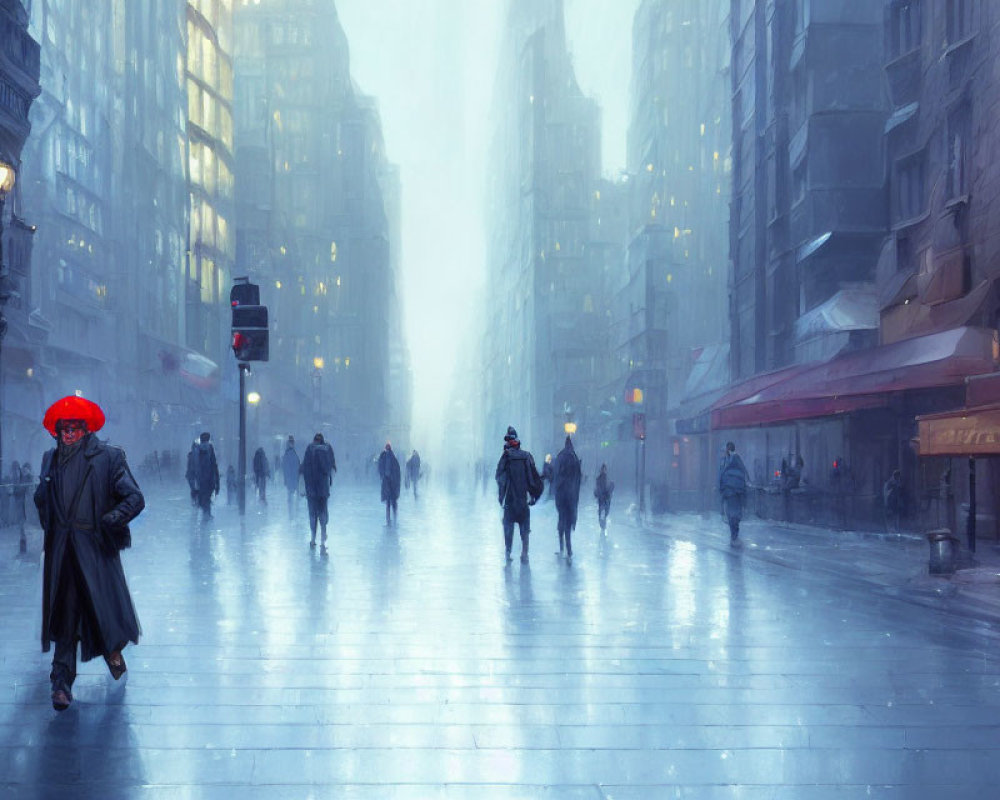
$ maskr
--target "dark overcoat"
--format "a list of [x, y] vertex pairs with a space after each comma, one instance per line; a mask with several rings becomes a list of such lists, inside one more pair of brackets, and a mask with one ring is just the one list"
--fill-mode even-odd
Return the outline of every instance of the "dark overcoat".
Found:
[[281, 464], [285, 485], [288, 490], [293, 490], [297, 488], [300, 470], [300, 460], [293, 446], [288, 446], [282, 458]]
[[399, 462], [392, 450], [383, 450], [378, 460], [378, 469], [381, 480], [381, 501], [386, 502], [395, 502], [399, 498], [401, 486], [401, 474]]
[[498, 497], [500, 504], [517, 518], [527, 512], [529, 505], [534, 503], [541, 495], [544, 489], [544, 485], [535, 465], [533, 457], [529, 452], [516, 447], [510, 447], [505, 449], [497, 465], [495, 476], [498, 487]]
[[84, 457], [83, 488], [74, 520], [66, 520], [58, 498], [55, 449], [49, 450], [43, 457], [40, 479], [34, 498], [44, 536], [42, 646], [44, 653], [50, 649], [51, 612], [63, 570], [72, 568], [71, 556], [68, 550], [70, 543], [79, 567], [77, 588], [86, 594], [92, 614], [91, 624], [83, 626], [84, 637], [81, 641], [81, 656], [83, 661], [121, 649], [128, 642], [138, 643], [140, 628], [119, 555], [110, 532], [104, 529], [101, 518], [113, 510], [121, 525], [128, 525], [145, 507], [143, 496], [129, 468], [123, 451], [98, 440], [92, 433], [83, 440], [82, 451], [73, 458]]
[[556, 457], [552, 483], [559, 520], [559, 526], [561, 530], [574, 529], [577, 522], [577, 515], [582, 478], [581, 461], [577, 456], [572, 444], [568, 444]]
[[313, 498], [324, 497], [329, 497], [332, 478], [332, 472], [336, 472], [336, 464], [334, 451], [331, 445], [327, 443], [312, 442], [306, 447], [301, 466], [306, 495]]

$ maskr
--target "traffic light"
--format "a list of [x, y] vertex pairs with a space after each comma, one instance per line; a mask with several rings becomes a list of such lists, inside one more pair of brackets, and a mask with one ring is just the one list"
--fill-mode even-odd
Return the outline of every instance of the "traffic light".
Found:
[[269, 342], [268, 309], [259, 302], [259, 286], [243, 279], [232, 287], [230, 295], [232, 310], [232, 349], [239, 363], [255, 361], [269, 361]]

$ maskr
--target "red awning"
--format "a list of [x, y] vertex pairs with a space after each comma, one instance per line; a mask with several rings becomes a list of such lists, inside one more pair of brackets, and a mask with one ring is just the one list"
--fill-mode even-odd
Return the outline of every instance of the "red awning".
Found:
[[884, 405], [892, 394], [910, 390], [938, 388], [961, 385], [967, 376], [993, 372], [996, 368], [992, 330], [963, 327], [840, 356], [828, 362], [793, 368], [777, 380], [732, 401], [727, 394], [712, 409], [712, 427], [716, 429], [771, 424], [790, 420], [828, 416]]

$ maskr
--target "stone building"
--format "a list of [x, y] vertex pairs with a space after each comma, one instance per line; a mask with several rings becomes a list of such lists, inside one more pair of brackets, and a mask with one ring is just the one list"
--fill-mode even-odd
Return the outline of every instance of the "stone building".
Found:
[[616, 345], [619, 371], [619, 401], [625, 452], [618, 455], [619, 472], [633, 459], [634, 414], [644, 415], [647, 456], [646, 482], [654, 488], [657, 509], [663, 506], [668, 483], [675, 501], [698, 474], [697, 463], [706, 458], [705, 445], [675, 435], [675, 419], [691, 412], [684, 404], [715, 386], [704, 381], [689, 382], [696, 360], [704, 354], [725, 362], [722, 344], [728, 342], [729, 323], [726, 302], [731, 156], [728, 2], [724, 0], [645, 0], [636, 12], [633, 29], [632, 113], [628, 137], [630, 208], [624, 279], [616, 294]]
[[590, 255], [592, 201], [600, 174], [600, 115], [596, 103], [582, 94], [575, 78], [567, 47], [562, 0], [539, 2], [516, 1], [510, 6], [502, 48], [495, 97], [497, 127], [493, 143], [493, 171], [489, 180], [487, 283], [489, 289], [482, 330], [484, 441], [497, 443], [509, 423], [515, 425], [527, 445], [543, 452], [562, 441], [566, 422], [576, 423], [582, 450], [598, 445], [598, 411], [609, 355], [604, 297], [604, 259]]
[[386, 435], [399, 436], [409, 428], [408, 356], [403, 345], [397, 285], [399, 268], [399, 172], [388, 160], [376, 103], [353, 88], [346, 39], [333, 5], [286, 0], [265, 5], [244, 5], [236, 8], [237, 172], [240, 189], [237, 210], [237, 248], [240, 262], [262, 286], [262, 301], [272, 309], [271, 361], [256, 371], [262, 399], [261, 437], [288, 435], [291, 425], [304, 424], [328, 431], [345, 454], [358, 459], [371, 452]]
[[34, 229], [32, 208], [24, 204], [21, 184], [25, 178], [22, 169], [22, 151], [30, 131], [29, 108], [40, 92], [39, 80], [40, 66], [39, 43], [28, 33], [28, 14], [21, 0], [0, 0], [0, 340], [2, 373], [0, 377], [0, 445], [0, 475], [4, 473], [7, 446], [13, 445], [14, 460], [27, 458], [26, 445], [35, 422], [32, 416], [41, 406], [39, 385], [35, 379], [37, 345], [44, 338], [45, 330], [31, 315], [31, 257]]

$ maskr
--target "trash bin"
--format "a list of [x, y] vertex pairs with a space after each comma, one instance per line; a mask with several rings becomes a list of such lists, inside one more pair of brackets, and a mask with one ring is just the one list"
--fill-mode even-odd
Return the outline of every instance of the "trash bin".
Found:
[[927, 534], [930, 549], [929, 568], [929, 574], [951, 574], [955, 572], [959, 540], [951, 535], [950, 529], [938, 529]]

